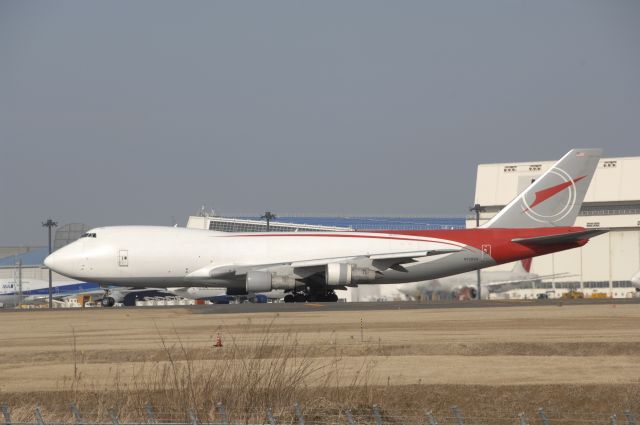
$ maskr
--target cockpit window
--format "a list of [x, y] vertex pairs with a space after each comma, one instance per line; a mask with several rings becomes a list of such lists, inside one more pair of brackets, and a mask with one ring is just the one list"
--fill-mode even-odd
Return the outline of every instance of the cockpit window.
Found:
[[81, 235], [80, 238], [90, 237], [92, 238], [96, 238], [96, 233], [85, 233]]

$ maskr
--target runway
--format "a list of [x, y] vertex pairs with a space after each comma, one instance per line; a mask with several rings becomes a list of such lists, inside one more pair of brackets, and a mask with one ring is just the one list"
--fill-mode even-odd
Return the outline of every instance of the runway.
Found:
[[361, 311], [408, 310], [451, 309], [518, 307], [534, 307], [554, 305], [625, 304], [640, 304], [640, 298], [630, 299], [593, 299], [571, 300], [517, 300], [512, 301], [500, 300], [429, 302], [411, 302], [407, 301], [385, 302], [358, 302], [318, 303], [275, 303], [257, 304], [253, 303], [231, 304], [226, 305], [222, 304], [190, 307], [194, 313], [207, 314], [271, 313], [285, 313], [319, 311], [333, 311], [338, 312]]
[[44, 308], [22, 309], [0, 308], [0, 313], [31, 312], [54, 312], [114, 310], [161, 310], [172, 311], [177, 309], [189, 311], [198, 314], [234, 314], [275, 313], [292, 313], [317, 311], [332, 312], [375, 311], [408, 310], [459, 309], [520, 307], [561, 306], [592, 305], [617, 305], [640, 304], [640, 297], [627, 299], [582, 299], [572, 300], [566, 299], [544, 300], [482, 300], [425, 302], [403, 301], [369, 302], [344, 302], [330, 303], [326, 302], [286, 303], [255, 303], [247, 302], [239, 304], [219, 304], [180, 306], [150, 306], [98, 308], [55, 308], [51, 310]]

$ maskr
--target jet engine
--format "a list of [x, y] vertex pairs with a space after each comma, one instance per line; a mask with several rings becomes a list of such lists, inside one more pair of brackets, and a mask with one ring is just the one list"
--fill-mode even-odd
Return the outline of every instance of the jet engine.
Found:
[[246, 289], [247, 293], [266, 292], [276, 289], [292, 290], [298, 286], [294, 277], [290, 275], [279, 275], [264, 271], [249, 271], [246, 276]]
[[351, 264], [337, 263], [329, 263], [326, 267], [325, 277], [327, 286], [342, 286], [371, 281], [375, 280], [376, 276], [376, 271], [371, 269], [355, 267]]

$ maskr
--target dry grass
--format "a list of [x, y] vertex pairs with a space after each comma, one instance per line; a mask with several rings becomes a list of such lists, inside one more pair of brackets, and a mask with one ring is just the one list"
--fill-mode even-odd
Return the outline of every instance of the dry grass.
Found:
[[[552, 424], [608, 424], [610, 415], [616, 412], [620, 418], [624, 410], [638, 406], [640, 385], [555, 385], [507, 386], [497, 387], [477, 385], [422, 385], [405, 386], [370, 386], [355, 388], [347, 394], [319, 388], [301, 389], [292, 398], [280, 396], [270, 398], [269, 394], [253, 391], [258, 403], [240, 407], [233, 399], [226, 406], [231, 421], [260, 423], [266, 419], [266, 409], [261, 405], [260, 400], [271, 400], [278, 423], [291, 423], [293, 419], [293, 403], [300, 400], [308, 424], [315, 422], [347, 424], [343, 411], [350, 408], [358, 418], [358, 423], [373, 423], [371, 405], [380, 404], [386, 423], [425, 424], [424, 409], [431, 409], [441, 424], [451, 424], [451, 406], [459, 405], [470, 424], [515, 425], [518, 412], [525, 412], [531, 424], [537, 423], [536, 410], [543, 405]], [[179, 393], [144, 389], [139, 392], [131, 391], [86, 391], [81, 393], [77, 401], [85, 419], [110, 422], [106, 409], [115, 405], [122, 421], [146, 420], [144, 406], [148, 400], [155, 408], [156, 415], [161, 422], [187, 421], [188, 417], [180, 401], [174, 399]], [[40, 405], [46, 421], [73, 421], [68, 405], [74, 398], [71, 392], [63, 392], [4, 394], [2, 398], [12, 406], [12, 415], [15, 421], [33, 421], [33, 406]], [[199, 420], [214, 421], [220, 419], [215, 406], [216, 397], [220, 392], [216, 391], [208, 398], [203, 393], [200, 405], [194, 401], [188, 404], [197, 409]]]
[[[341, 411], [351, 407], [361, 423], [371, 423], [370, 406], [380, 404], [386, 423], [425, 423], [423, 409], [431, 408], [443, 424], [453, 404], [460, 406], [472, 423], [515, 424], [517, 412], [525, 411], [532, 424], [536, 409], [542, 405], [557, 423], [608, 423], [609, 414], [638, 406], [640, 390], [640, 312], [636, 306], [577, 306], [558, 308], [479, 309], [424, 311], [387, 311], [330, 313], [318, 312], [275, 315], [194, 315], [189, 311], [107, 311], [4, 314], [0, 348], [0, 401], [9, 402], [15, 420], [33, 420], [33, 406], [40, 405], [46, 420], [72, 420], [68, 404], [75, 400], [88, 420], [108, 421], [107, 409], [115, 406], [122, 421], [144, 419], [144, 403], [153, 403], [160, 421], [187, 420], [186, 410], [193, 407], [202, 421], [216, 418], [216, 402], [223, 402], [232, 420], [244, 422], [263, 421], [267, 407], [273, 407], [279, 423], [292, 423], [293, 402], [300, 401], [309, 422], [346, 423]], [[225, 347], [212, 349], [215, 334], [220, 333]], [[365, 330], [360, 338], [360, 317], [364, 318]]]
[[[216, 403], [223, 403], [236, 420], [241, 422], [261, 420], [268, 407], [276, 408], [276, 414], [283, 414], [295, 401], [304, 400], [309, 409], [326, 409], [328, 400], [341, 400], [340, 405], [355, 405], [362, 401], [362, 393], [367, 391], [373, 364], [365, 359], [357, 369], [350, 371], [351, 379], [344, 381], [340, 347], [333, 346], [300, 345], [295, 333], [276, 336], [274, 341], [271, 322], [258, 328], [261, 337], [251, 345], [238, 344], [231, 334], [224, 349], [210, 350], [208, 360], [196, 359], [176, 331], [169, 338], [156, 329], [163, 360], [138, 363], [126, 379], [120, 369], [113, 370], [105, 377], [95, 380], [85, 379], [78, 371], [76, 341], [74, 330], [71, 356], [74, 362], [72, 375], [63, 377], [56, 393], [4, 394], [19, 408], [12, 413], [17, 421], [30, 417], [30, 407], [37, 405], [46, 407], [49, 420], [65, 420], [69, 415], [66, 406], [72, 401], [85, 409], [85, 413], [94, 418], [106, 418], [109, 408], [116, 407], [122, 421], [141, 420], [142, 406], [148, 402], [161, 407], [157, 414], [162, 421], [187, 420], [187, 409], [194, 409], [200, 418], [214, 418]], [[320, 350], [331, 356], [318, 361], [317, 356]]]

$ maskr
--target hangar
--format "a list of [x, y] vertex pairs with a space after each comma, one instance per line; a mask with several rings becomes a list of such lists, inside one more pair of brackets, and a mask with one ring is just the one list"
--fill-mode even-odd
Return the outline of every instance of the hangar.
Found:
[[[556, 294], [570, 290], [582, 291], [586, 296], [598, 294], [619, 298], [633, 295], [631, 279], [640, 269], [640, 157], [601, 158], [576, 222], [577, 226], [589, 228], [609, 228], [610, 232], [592, 239], [585, 247], [535, 258], [532, 267], [532, 272], [542, 275], [559, 275], [547, 283], [551, 292]], [[485, 223], [527, 186], [553, 165], [554, 161], [531, 161], [478, 165], [477, 172], [475, 202], [480, 208], [480, 224]], [[476, 216], [469, 216], [466, 222], [467, 228], [476, 227]], [[503, 269], [511, 266], [506, 264]]]

